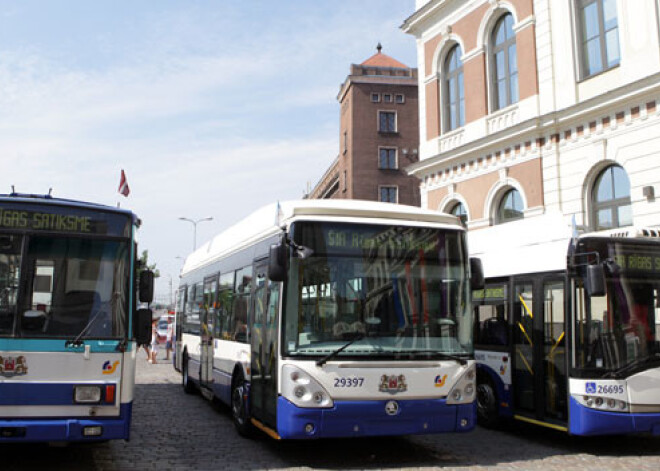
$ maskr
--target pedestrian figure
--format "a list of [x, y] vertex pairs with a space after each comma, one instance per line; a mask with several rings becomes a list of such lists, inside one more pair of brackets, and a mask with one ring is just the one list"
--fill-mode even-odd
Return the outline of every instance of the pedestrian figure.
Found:
[[157, 364], [158, 344], [157, 322], [155, 319], [152, 323], [152, 328], [151, 351], [151, 364]]
[[170, 359], [170, 353], [172, 350], [173, 327], [172, 319], [169, 316], [167, 320], [168, 324], [166, 336], [166, 355], [165, 359], [168, 360]]
[[148, 361], [146, 362], [151, 362], [151, 353], [149, 344], [145, 344], [141, 346], [145, 351], [147, 355], [146, 360]]

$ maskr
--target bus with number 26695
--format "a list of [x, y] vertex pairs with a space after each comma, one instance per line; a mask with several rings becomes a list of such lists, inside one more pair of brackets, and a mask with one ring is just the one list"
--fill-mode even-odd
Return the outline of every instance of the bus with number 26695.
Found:
[[534, 219], [511, 222], [471, 233], [469, 238], [472, 254], [482, 258], [486, 277], [485, 289], [474, 291], [475, 329], [475, 355], [478, 365], [478, 414], [481, 424], [492, 426], [505, 417], [548, 427], [575, 435], [601, 435], [645, 432], [660, 436], [660, 229], [625, 227], [604, 231], [580, 234], [560, 215], [548, 214]]
[[208, 399], [216, 398], [231, 406], [231, 415], [239, 433], [247, 435], [256, 427], [276, 439], [286, 439], [413, 434], [470, 431], [475, 425], [476, 370], [473, 359], [471, 289], [480, 285], [481, 265], [468, 257], [464, 230], [454, 217], [402, 205], [358, 201], [310, 200], [269, 205], [210, 240], [187, 258], [182, 271], [176, 316], [176, 358], [186, 392], [200, 391]]

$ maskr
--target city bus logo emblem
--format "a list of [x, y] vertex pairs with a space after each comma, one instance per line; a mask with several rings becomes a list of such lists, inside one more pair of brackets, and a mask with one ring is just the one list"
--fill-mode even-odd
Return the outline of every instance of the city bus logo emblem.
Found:
[[382, 375], [380, 380], [379, 391], [394, 394], [401, 392], [407, 391], [407, 386], [404, 375]]
[[385, 406], [385, 410], [387, 414], [388, 415], [393, 416], [398, 414], [399, 410], [399, 404], [395, 401], [388, 401]]
[[26, 358], [24, 356], [14, 357], [4, 357], [0, 356], [0, 375], [5, 377], [9, 377], [23, 375], [27, 374], [28, 370]]
[[106, 361], [103, 366], [102, 368], [103, 370], [102, 374], [107, 375], [113, 374], [116, 370], [118, 366], [120, 363], [119, 361], [115, 361], [112, 365], [110, 361]]
[[442, 387], [445, 385], [447, 377], [447, 374], [446, 374], [442, 376], [438, 375], [435, 378], [435, 387]]

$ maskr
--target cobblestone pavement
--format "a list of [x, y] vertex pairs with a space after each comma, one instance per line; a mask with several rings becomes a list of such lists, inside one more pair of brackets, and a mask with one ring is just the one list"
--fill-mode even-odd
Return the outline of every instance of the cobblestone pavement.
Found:
[[479, 428], [470, 434], [438, 435], [395, 438], [353, 439], [295, 442], [278, 442], [262, 436], [249, 440], [237, 436], [225, 407], [214, 406], [197, 395], [187, 395], [182, 390], [178, 373], [168, 363], [148, 364], [140, 351], [131, 438], [129, 442], [117, 441], [93, 445], [88, 444], [53, 447], [46, 445], [0, 445], [0, 470], [185, 470], [238, 469], [253, 470], [364, 469], [371, 470], [418, 469], [483, 470], [592, 470], [597, 471], [621, 469], [640, 470], [660, 470], [660, 437], [637, 436], [633, 437], [578, 438], [536, 427], [519, 425], [498, 432]]

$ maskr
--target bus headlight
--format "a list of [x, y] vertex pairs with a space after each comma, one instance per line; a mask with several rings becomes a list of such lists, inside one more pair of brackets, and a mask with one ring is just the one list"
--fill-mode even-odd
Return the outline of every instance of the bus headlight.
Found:
[[74, 386], [74, 403], [99, 403], [101, 400], [101, 386]]
[[297, 406], [305, 408], [325, 408], [332, 407], [334, 403], [327, 392], [320, 383], [298, 367], [291, 365], [284, 365], [282, 369], [282, 396]]
[[453, 386], [448, 395], [446, 403], [449, 404], [465, 404], [472, 403], [475, 399], [475, 392], [476, 386], [475, 382], [476, 376], [476, 366], [472, 363], [468, 368]]

